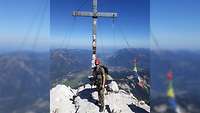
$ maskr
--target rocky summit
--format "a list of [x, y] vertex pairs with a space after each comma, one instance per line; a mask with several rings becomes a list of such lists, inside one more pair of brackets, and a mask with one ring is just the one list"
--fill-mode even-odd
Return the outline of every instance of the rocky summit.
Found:
[[[78, 88], [79, 89], [73, 89], [69, 86], [61, 85], [60, 84], [51, 89], [50, 94], [50, 113], [99, 113], [99, 107], [97, 103], [98, 98], [98, 94], [95, 87], [90, 86], [92, 85], [87, 84]], [[144, 101], [140, 101], [136, 98], [130, 93], [125, 92], [125, 91], [120, 89], [116, 90], [117, 84], [113, 84], [113, 82], [111, 86], [109, 89], [115, 88], [112, 90], [114, 91], [110, 90], [105, 92], [105, 108], [103, 112], [101, 113], [148, 113], [150, 112], [150, 108]]]

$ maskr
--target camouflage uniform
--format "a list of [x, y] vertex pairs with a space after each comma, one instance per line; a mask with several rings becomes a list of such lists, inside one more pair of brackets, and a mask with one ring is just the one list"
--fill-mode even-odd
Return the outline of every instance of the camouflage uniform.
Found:
[[98, 65], [94, 68], [93, 75], [94, 76], [96, 81], [95, 84], [97, 86], [98, 96], [99, 101], [100, 105], [100, 109], [104, 109], [104, 93], [105, 89], [104, 86], [105, 88], [106, 77], [106, 73], [104, 67], [100, 65]]

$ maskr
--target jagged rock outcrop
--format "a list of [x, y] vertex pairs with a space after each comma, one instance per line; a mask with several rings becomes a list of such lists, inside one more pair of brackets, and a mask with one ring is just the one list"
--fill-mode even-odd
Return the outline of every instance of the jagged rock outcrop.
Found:
[[51, 89], [50, 94], [51, 95], [50, 98], [50, 112], [53, 113], [75, 113], [76, 111], [75, 106], [76, 105], [72, 104], [73, 103], [69, 100], [72, 99], [74, 95], [73, 90], [69, 87], [64, 86], [66, 85], [57, 85], [57, 86]]
[[115, 93], [119, 92], [119, 88], [116, 82], [114, 81], [113, 81], [109, 84], [108, 85], [108, 89], [113, 92], [117, 92]]
[[[96, 89], [91, 87], [89, 84], [85, 84], [87, 85], [81, 87], [76, 90], [72, 89], [71, 88], [64, 85], [58, 85], [50, 90], [50, 113], [99, 113], [99, 109], [98, 105], [95, 104], [98, 99], [98, 95]], [[144, 103], [138, 102], [138, 101], [133, 95], [128, 93], [123, 90], [118, 90], [118, 92], [106, 92], [105, 95], [105, 109], [103, 113], [149, 113], [150, 111], [150, 107]]]

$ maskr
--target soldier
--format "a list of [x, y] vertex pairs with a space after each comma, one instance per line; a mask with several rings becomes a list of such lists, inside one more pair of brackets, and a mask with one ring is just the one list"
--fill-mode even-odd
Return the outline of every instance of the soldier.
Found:
[[104, 66], [100, 64], [100, 60], [98, 59], [96, 59], [95, 62], [96, 67], [95, 67], [93, 71], [93, 75], [95, 79], [95, 85], [97, 86], [98, 96], [100, 107], [99, 112], [103, 112], [104, 108], [104, 94], [105, 88], [106, 78], [106, 74], [107, 68]]

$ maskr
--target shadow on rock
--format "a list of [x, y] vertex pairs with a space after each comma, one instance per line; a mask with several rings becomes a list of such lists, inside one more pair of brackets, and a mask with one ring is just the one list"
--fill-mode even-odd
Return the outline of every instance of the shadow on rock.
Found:
[[92, 93], [96, 91], [95, 87], [94, 89], [85, 89], [79, 92], [79, 97], [82, 99], [87, 99], [88, 101], [89, 102], [90, 102], [98, 106], [100, 106], [98, 104], [98, 100], [97, 100], [92, 97]]
[[134, 105], [135, 104], [131, 104], [127, 106], [134, 112], [137, 113], [150, 113], [145, 110], [141, 108]]
[[111, 109], [110, 109], [109, 105], [105, 105], [106, 109], [108, 113], [112, 113]]

